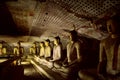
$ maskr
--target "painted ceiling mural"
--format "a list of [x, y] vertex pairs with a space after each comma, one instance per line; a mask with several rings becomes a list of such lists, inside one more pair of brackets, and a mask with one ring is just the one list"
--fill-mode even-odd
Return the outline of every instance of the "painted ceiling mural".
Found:
[[[75, 29], [79, 34], [80, 35], [82, 35], [100, 40], [106, 38], [104, 37], [108, 36], [106, 29], [105, 19], [117, 13], [119, 13], [120, 9], [120, 0], [15, 0], [17, 1], [12, 0], [5, 1], [5, 4], [8, 9], [9, 10], [15, 24], [18, 32], [22, 33], [23, 38], [25, 41], [40, 40], [48, 38], [51, 38], [58, 35], [63, 38], [66, 39], [68, 38], [68, 31]], [[18, 39], [22, 39], [20, 38], [18, 37]]]

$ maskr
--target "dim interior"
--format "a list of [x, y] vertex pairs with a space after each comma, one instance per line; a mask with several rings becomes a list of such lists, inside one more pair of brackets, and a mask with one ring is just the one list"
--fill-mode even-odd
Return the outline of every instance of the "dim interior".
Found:
[[[115, 80], [120, 80], [120, 67], [118, 64], [116, 70], [112, 70], [108, 66], [112, 66], [112, 61], [109, 60], [113, 60], [114, 64], [115, 65], [120, 63], [119, 57], [120, 55], [119, 50], [119, 45], [117, 45], [118, 49], [113, 49], [114, 46], [116, 48], [114, 41], [116, 45], [119, 35], [120, 29], [118, 28], [120, 19], [120, 0], [1, 0], [0, 7], [1, 12], [0, 13], [0, 71], [0, 79], [3, 80]], [[101, 69], [100, 74], [102, 71], [103, 75], [99, 74], [98, 69], [100, 62], [107, 62], [101, 66], [105, 66], [106, 71], [102, 70]], [[118, 19], [114, 22], [106, 22], [110, 19], [114, 19], [112, 17], [117, 15]], [[118, 52], [117, 56], [119, 60], [114, 62], [114, 57], [113, 55]], [[116, 39], [110, 39], [105, 42], [109, 36], [113, 35]], [[77, 63], [71, 63], [73, 58], [78, 59]], [[101, 58], [100, 54], [105, 54], [104, 57]], [[101, 44], [102, 40], [104, 42], [101, 49]], [[104, 51], [102, 48], [105, 48], [105, 52]], [[113, 28], [109, 27], [113, 25]], [[55, 53], [59, 54], [61, 55], [56, 55]], [[112, 54], [106, 54], [110, 52]], [[106, 73], [108, 68], [108, 74]], [[59, 58], [61, 60], [56, 60]], [[50, 52], [48, 48], [50, 48]], [[105, 57], [105, 61], [104, 60]]]

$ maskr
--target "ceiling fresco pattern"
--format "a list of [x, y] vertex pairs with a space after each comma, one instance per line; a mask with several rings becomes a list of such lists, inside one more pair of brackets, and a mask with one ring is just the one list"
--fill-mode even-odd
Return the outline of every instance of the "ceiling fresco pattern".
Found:
[[27, 40], [29, 41], [32, 36], [37, 37], [44, 39], [43, 36], [46, 38], [51, 37], [58, 36], [58, 35], [63, 38], [66, 39], [68, 38], [68, 31], [75, 29], [80, 35], [86, 35], [86, 36], [100, 40], [105, 38], [107, 35], [108, 37], [106, 29], [105, 20], [106, 18], [111, 16], [117, 13], [119, 13], [120, 9], [120, 0], [18, 0], [16, 1], [7, 1], [5, 2], [9, 10], [12, 15], [12, 17], [19, 30], [23, 30], [23, 34], [25, 32], [26, 34], [24, 35], [29, 36]]

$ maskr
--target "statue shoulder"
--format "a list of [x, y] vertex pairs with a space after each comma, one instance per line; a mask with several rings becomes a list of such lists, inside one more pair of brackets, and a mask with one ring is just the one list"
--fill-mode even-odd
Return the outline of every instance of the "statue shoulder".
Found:
[[81, 43], [78, 41], [77, 41], [73, 44], [77, 47], [80, 47]]
[[107, 44], [111, 44], [112, 38], [110, 36], [100, 41], [100, 44], [104, 46]]

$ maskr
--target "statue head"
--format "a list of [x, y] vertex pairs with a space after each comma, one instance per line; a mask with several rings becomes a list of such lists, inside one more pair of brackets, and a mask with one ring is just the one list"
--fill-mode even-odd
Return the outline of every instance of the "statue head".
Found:
[[20, 47], [21, 46], [21, 42], [19, 40], [17, 43], [17, 47]]
[[107, 29], [110, 34], [120, 34], [120, 16], [116, 15], [107, 20]]
[[77, 37], [77, 32], [75, 30], [71, 30], [73, 31], [70, 31], [70, 41], [76, 41], [78, 36]]
[[44, 42], [40, 42], [40, 47], [43, 47], [44, 46]]
[[36, 47], [36, 43], [35, 42], [31, 45], [34, 47]]
[[50, 42], [50, 40], [48, 39], [46, 40], [45, 41], [45, 46], [49, 46]]
[[56, 38], [55, 36], [54, 43], [56, 45], [60, 44], [60, 37], [58, 35]]

